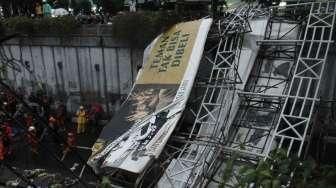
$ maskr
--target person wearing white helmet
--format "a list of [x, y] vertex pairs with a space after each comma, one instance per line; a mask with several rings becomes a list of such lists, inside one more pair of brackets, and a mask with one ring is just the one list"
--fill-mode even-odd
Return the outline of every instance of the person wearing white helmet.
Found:
[[29, 143], [31, 151], [35, 157], [38, 153], [38, 139], [36, 133], [36, 128], [33, 126], [31, 126], [28, 128], [27, 141]]
[[28, 129], [29, 132], [36, 131], [36, 128], [34, 126], [30, 126]]

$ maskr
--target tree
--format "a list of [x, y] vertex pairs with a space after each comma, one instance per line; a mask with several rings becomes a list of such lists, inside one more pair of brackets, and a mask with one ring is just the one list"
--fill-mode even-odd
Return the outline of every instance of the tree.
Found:
[[[248, 187], [252, 185], [257, 188], [278, 188], [286, 186], [290, 183], [290, 187], [295, 188], [331, 188], [336, 186], [336, 170], [335, 166], [325, 165], [318, 165], [313, 159], [301, 160], [296, 156], [292, 156], [288, 157], [286, 151], [280, 149], [272, 152], [270, 156], [267, 160], [261, 161], [256, 165], [245, 165], [235, 169], [233, 163], [238, 159], [238, 155], [234, 154], [230, 160], [228, 161], [223, 174], [220, 188], [225, 187], [227, 185], [231, 185], [231, 187], [242, 188]], [[295, 175], [292, 175], [293, 171]]]

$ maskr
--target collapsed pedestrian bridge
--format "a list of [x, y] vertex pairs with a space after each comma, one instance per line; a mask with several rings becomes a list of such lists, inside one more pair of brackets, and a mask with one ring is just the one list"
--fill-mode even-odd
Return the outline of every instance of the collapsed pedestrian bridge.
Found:
[[131, 92], [119, 111], [104, 129], [93, 148], [93, 153], [88, 162], [98, 173], [108, 173], [116, 185], [129, 186], [130, 177], [135, 177], [133, 186], [184, 187], [202, 187], [216, 185], [219, 181], [225, 162], [234, 152], [240, 154], [239, 162], [235, 164], [236, 168], [245, 163], [255, 164], [264, 159], [276, 148], [282, 148], [290, 155], [301, 156], [305, 148], [304, 146], [315, 105], [319, 97], [318, 92], [332, 37], [335, 15], [336, 2], [316, 2], [290, 5], [283, 7], [273, 7], [269, 10], [256, 9], [249, 7], [237, 8], [214, 20], [207, 18], [178, 24], [155, 39], [145, 52], [144, 63]]

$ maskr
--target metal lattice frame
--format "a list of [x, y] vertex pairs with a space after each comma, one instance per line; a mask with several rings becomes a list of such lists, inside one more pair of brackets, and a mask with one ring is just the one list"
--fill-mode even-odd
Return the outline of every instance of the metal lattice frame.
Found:
[[221, 138], [221, 128], [225, 119], [224, 115], [222, 114], [223, 108], [229, 108], [232, 96], [234, 96], [235, 84], [242, 83], [237, 71], [240, 52], [243, 39], [244, 33], [248, 31], [249, 27], [248, 23], [244, 17], [237, 13], [228, 15], [227, 20], [219, 20], [214, 24], [215, 28], [213, 28], [209, 35], [209, 41], [213, 38], [218, 38], [218, 43], [204, 54], [204, 59], [212, 65], [212, 70], [206, 85], [206, 90], [192, 128], [188, 137], [195, 142], [186, 143], [172, 167], [175, 172], [171, 172], [169, 168], [165, 171], [164, 178], [167, 178], [173, 188], [177, 185], [184, 186], [195, 186], [202, 181], [203, 175], [211, 165], [211, 164], [218, 154], [215, 146], [211, 142], [219, 142]]
[[318, 100], [318, 91], [330, 44], [333, 42], [332, 39], [333, 29], [335, 18], [335, 2], [319, 2], [312, 4], [302, 44], [295, 69], [292, 81], [291, 81], [289, 90], [285, 98], [285, 102], [276, 127], [272, 134], [272, 138], [267, 151], [267, 156], [274, 148], [281, 148], [286, 150], [288, 155], [296, 155], [300, 156], [302, 152], [305, 139], [314, 109], [315, 104]]
[[[254, 163], [264, 156], [270, 137], [270, 135], [276, 124], [283, 105], [286, 91], [290, 81], [295, 63], [297, 49], [300, 47], [302, 41], [298, 39], [300, 35], [300, 29], [302, 26], [302, 19], [298, 20], [287, 20], [282, 17], [272, 15], [269, 19], [264, 39], [256, 42], [260, 47], [257, 59], [255, 61], [253, 68], [243, 91], [239, 91], [238, 94], [240, 100], [237, 114], [233, 122], [230, 127], [228, 136], [225, 140], [225, 151], [234, 151], [245, 155], [244, 157]], [[274, 76], [274, 65], [284, 63], [288, 66], [285, 73], [282, 78]], [[291, 25], [289, 28], [282, 28], [282, 24]], [[263, 72], [266, 67], [270, 69], [267, 73]]]
[[[238, 92], [240, 106], [233, 122], [229, 121], [223, 124], [223, 109], [228, 108], [229, 102], [220, 97], [229, 98], [227, 94], [236, 89], [231, 82], [223, 83], [220, 88], [212, 86], [207, 88], [199, 111], [188, 141], [179, 156], [165, 172], [164, 177], [175, 187], [192, 187], [204, 185], [204, 180], [210, 181], [227, 157], [231, 157], [232, 151], [238, 153], [240, 157], [237, 161], [255, 164], [261, 159], [266, 159], [272, 149], [279, 148], [284, 148], [288, 154], [296, 154], [300, 156], [314, 108], [315, 104], [318, 100], [318, 90], [324, 66], [332, 37], [335, 13], [335, 2], [320, 2], [316, 3], [306, 3], [274, 8], [272, 11], [275, 16], [271, 16], [267, 28], [264, 40], [256, 42], [260, 45], [259, 54], [244, 91]], [[274, 61], [289, 61], [288, 74], [284, 78], [280, 79], [271, 75], [263, 75], [260, 67]], [[251, 117], [251, 113], [266, 113], [270, 117], [265, 121]], [[247, 129], [245, 137], [237, 141], [239, 129]], [[284, 31], [280, 29], [282, 22], [293, 26]], [[216, 58], [219, 54], [218, 49], [215, 56], [206, 56], [207, 60], [213, 60], [215, 66]], [[250, 137], [249, 132], [255, 133], [259, 131], [263, 132], [260, 137]], [[296, 30], [297, 34], [294, 39], [288, 36]], [[210, 94], [215, 88], [219, 90], [214, 97]], [[257, 139], [259, 146], [252, 144]], [[279, 86], [282, 85], [280, 90], [273, 90]], [[213, 74], [212, 73], [209, 82], [211, 83]], [[201, 131], [207, 126], [206, 132]], [[216, 49], [221, 48], [219, 43]], [[223, 133], [228, 133], [224, 138]], [[232, 22], [231, 25], [239, 25]], [[263, 79], [263, 84], [259, 83]]]

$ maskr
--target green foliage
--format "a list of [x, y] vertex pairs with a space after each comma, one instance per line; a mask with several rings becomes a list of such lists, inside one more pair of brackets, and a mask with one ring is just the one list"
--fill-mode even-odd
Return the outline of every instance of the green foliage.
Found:
[[112, 22], [114, 27], [112, 35], [116, 38], [120, 39], [128, 43], [134, 47], [143, 47], [155, 38], [158, 34], [167, 29], [181, 20], [179, 16], [174, 13], [170, 12], [151, 12], [129, 12], [123, 15], [118, 15], [113, 18]]
[[30, 18], [26, 17], [11, 17], [3, 21], [4, 24], [7, 28], [8, 29], [12, 31], [21, 33], [30, 34], [34, 32], [34, 20]]
[[66, 16], [67, 17], [48, 18], [34, 19], [26, 17], [15, 17], [9, 18], [3, 21], [3, 25], [5, 25], [7, 29], [7, 32], [15, 32], [30, 35], [39, 35], [43, 34], [54, 35], [63, 35], [70, 34], [76, 31], [76, 29], [80, 26], [77, 22], [74, 17]]
[[[219, 187], [222, 188], [229, 183], [232, 182], [233, 172], [235, 171], [239, 173], [236, 177], [237, 182], [232, 186], [238, 188], [245, 188], [252, 184], [257, 188], [278, 188], [291, 184], [291, 187], [298, 188], [327, 188], [336, 187], [336, 170], [335, 166], [319, 166], [311, 159], [302, 162], [297, 156], [287, 157], [286, 152], [282, 150], [278, 150], [271, 153], [269, 159], [259, 162], [257, 166], [251, 165], [243, 166], [238, 170], [234, 168], [233, 162], [237, 159], [237, 155], [235, 155], [228, 161], [222, 177], [222, 181]], [[293, 171], [295, 175], [291, 175]]]
[[225, 188], [225, 185], [230, 182], [232, 177], [232, 173], [234, 170], [234, 162], [237, 158], [238, 157], [236, 153], [234, 153], [231, 158], [227, 161], [224, 171], [221, 182], [219, 186], [219, 188]]
[[112, 188], [112, 185], [109, 179], [109, 178], [104, 176], [102, 179], [101, 184], [100, 182], [99, 188]]

